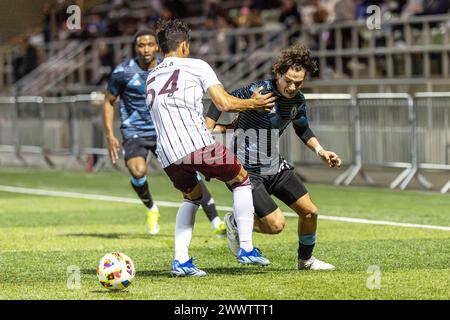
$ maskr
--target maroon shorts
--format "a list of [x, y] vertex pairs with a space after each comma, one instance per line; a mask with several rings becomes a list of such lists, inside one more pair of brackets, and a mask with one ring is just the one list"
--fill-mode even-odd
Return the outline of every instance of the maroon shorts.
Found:
[[241, 170], [241, 165], [235, 155], [222, 145], [216, 142], [216, 143], [197, 150], [188, 155], [176, 163], [172, 164], [164, 169], [176, 188], [184, 193], [190, 193], [197, 184], [198, 183], [197, 172], [202, 173], [206, 179], [210, 179], [215, 178], [221, 181], [226, 182], [235, 178]]

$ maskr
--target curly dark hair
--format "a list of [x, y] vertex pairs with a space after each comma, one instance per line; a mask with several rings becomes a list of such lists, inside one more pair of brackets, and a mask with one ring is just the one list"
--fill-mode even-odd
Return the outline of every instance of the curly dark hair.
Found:
[[273, 65], [273, 73], [282, 75], [286, 73], [290, 68], [299, 69], [304, 69], [308, 72], [315, 73], [318, 69], [316, 63], [310, 56], [311, 54], [310, 50], [302, 43], [298, 43], [288, 48], [283, 50], [278, 58], [277, 62]]
[[159, 45], [161, 49], [164, 54], [168, 53], [168, 52], [177, 50], [178, 46], [184, 41], [189, 42], [189, 34], [190, 30], [188, 26], [180, 20], [176, 19], [171, 20], [158, 20], [156, 27], [156, 34]]

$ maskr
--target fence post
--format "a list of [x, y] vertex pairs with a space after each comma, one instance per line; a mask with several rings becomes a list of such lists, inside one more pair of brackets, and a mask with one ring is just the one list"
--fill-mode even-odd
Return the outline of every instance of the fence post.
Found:
[[14, 103], [12, 116], [13, 122], [12, 122], [14, 138], [13, 137], [14, 144], [14, 148], [15, 156], [21, 161], [22, 165], [27, 165], [27, 164], [21, 153], [21, 144], [20, 140], [19, 123], [19, 115], [20, 111], [19, 108], [20, 108], [17, 95], [14, 98]]
[[359, 173], [364, 180], [369, 184], [374, 184], [374, 180], [368, 175], [364, 171], [362, 167], [362, 162], [361, 139], [361, 122], [359, 110], [359, 106], [356, 97], [352, 94], [351, 102], [351, 106], [352, 118], [354, 125], [354, 162], [352, 166], [342, 174], [335, 179], [335, 184], [338, 185], [342, 184], [342, 181], [347, 187], [353, 181], [358, 173]]
[[354, 179], [349, 177], [353, 176], [354, 177], [361, 168], [361, 163], [360, 159], [361, 155], [360, 144], [360, 131], [359, 112], [358, 114], [356, 99], [352, 93], [351, 102], [351, 110], [352, 118], [354, 125], [354, 147], [353, 162], [351, 166], [345, 171], [336, 178], [334, 182], [335, 185], [341, 185], [344, 180], [351, 182]]
[[[411, 129], [410, 138], [411, 147], [410, 145], [411, 155], [411, 168], [408, 174], [400, 184], [400, 189], [403, 190], [405, 189], [415, 176], [420, 185], [427, 189], [431, 189], [432, 185], [425, 177], [418, 173], [418, 162], [417, 139], [417, 134], [416, 111], [416, 107], [413, 99], [408, 93], [408, 112], [410, 125]], [[394, 188], [397, 186], [395, 184]]]
[[49, 167], [53, 168], [56, 166], [55, 165], [48, 155], [48, 151], [45, 147], [45, 104], [42, 98], [43, 97], [40, 97], [38, 105], [39, 106], [40, 130], [41, 139], [42, 143], [41, 144], [41, 153], [45, 161]]
[[76, 108], [77, 96], [71, 96], [69, 104], [69, 122], [71, 145], [71, 159], [67, 162], [66, 169], [75, 163], [81, 167], [83, 167], [81, 156], [81, 152], [79, 136], [79, 127], [77, 117], [77, 106]]

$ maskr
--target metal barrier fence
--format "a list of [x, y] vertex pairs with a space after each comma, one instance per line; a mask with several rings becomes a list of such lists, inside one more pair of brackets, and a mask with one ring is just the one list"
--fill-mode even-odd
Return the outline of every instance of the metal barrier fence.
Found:
[[[21, 165], [28, 166], [42, 160], [46, 167], [57, 167], [52, 158], [56, 156], [70, 156], [64, 162], [64, 167], [69, 167], [75, 164], [81, 166], [85, 165], [81, 157], [88, 155], [94, 155], [100, 158], [93, 170], [98, 170], [108, 163], [108, 153], [104, 142], [103, 133], [101, 108], [103, 101], [103, 95], [80, 95], [67, 97], [45, 98], [35, 96], [13, 97], [0, 97], [0, 152], [12, 154]], [[117, 114], [115, 126], [119, 128], [120, 120]], [[31, 162], [27, 160], [29, 154], [36, 156]]]
[[[350, 167], [335, 179], [335, 185], [350, 185], [358, 174], [369, 184], [373, 184], [374, 180], [366, 172], [369, 167], [392, 168], [402, 168], [401, 173], [394, 178], [390, 184], [391, 189], [399, 188], [403, 191], [415, 177], [423, 188], [430, 189], [433, 185], [420, 173], [421, 169], [450, 171], [450, 97], [450, 93], [418, 93], [414, 98], [404, 93], [390, 94], [377, 93], [375, 94], [359, 94], [355, 96], [344, 94], [306, 94], [307, 108], [310, 126], [323, 145], [329, 149], [337, 151], [345, 163], [351, 163]], [[303, 145], [292, 130], [280, 140], [282, 153], [290, 162], [308, 165], [321, 163], [319, 159]], [[450, 175], [448, 175], [448, 181], [440, 190], [445, 194], [450, 188]], [[426, 113], [421, 109], [427, 109]]]
[[[418, 154], [418, 169], [431, 169], [450, 170], [450, 106], [449, 102], [450, 98], [450, 93], [429, 93], [425, 92], [415, 94], [416, 104], [417, 150]], [[446, 193], [450, 188], [450, 177], [449, 180], [441, 190], [442, 193]]]
[[[309, 123], [315, 133], [318, 137], [322, 144], [331, 150], [339, 150], [339, 155], [345, 163], [356, 163], [355, 134], [354, 109], [354, 100], [352, 96], [348, 94], [306, 94], [307, 108]], [[307, 148], [299, 140], [294, 131], [291, 128], [288, 133], [281, 137], [280, 141], [282, 153], [286, 155], [288, 161], [296, 163], [311, 164], [318, 163], [317, 158], [313, 153], [307, 152]], [[346, 171], [338, 181], [339, 185], [348, 172]]]
[[[450, 188], [450, 92], [444, 93], [417, 93], [414, 98], [405, 93], [389, 94], [359, 94], [355, 96], [348, 94], [305, 94], [310, 125], [321, 142], [326, 148], [337, 151], [345, 163], [351, 164], [348, 169], [336, 178], [335, 185], [350, 185], [359, 173], [367, 183], [374, 183], [373, 179], [366, 173], [366, 169], [374, 167], [385, 168], [403, 168], [402, 172], [391, 182], [390, 187], [404, 190], [415, 177], [422, 187], [428, 189], [432, 186], [419, 171], [424, 170], [441, 170], [448, 174], [448, 181], [440, 190], [445, 194]], [[104, 139], [102, 121], [102, 112], [103, 94], [52, 98], [32, 97], [0, 97], [0, 165], [5, 154], [12, 155], [23, 165], [29, 165], [26, 155], [33, 154], [48, 167], [56, 167], [53, 156], [66, 156], [63, 167], [68, 167], [74, 164], [83, 165], [82, 156], [95, 155], [98, 159], [94, 170], [99, 170], [110, 162]], [[319, 159], [302, 144], [291, 127], [280, 139], [280, 152], [292, 163], [310, 164], [319, 163]], [[116, 115], [116, 130], [120, 124], [120, 117]]]

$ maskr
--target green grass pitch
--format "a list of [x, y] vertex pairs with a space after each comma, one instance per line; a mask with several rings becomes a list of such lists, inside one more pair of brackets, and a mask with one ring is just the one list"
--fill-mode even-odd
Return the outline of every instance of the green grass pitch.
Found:
[[[197, 265], [208, 273], [207, 278], [170, 278], [169, 269], [173, 253], [173, 236], [176, 208], [161, 207], [161, 233], [153, 237], [145, 236], [143, 205], [91, 200], [74, 199], [0, 192], [0, 299], [432, 299], [450, 299], [450, 231], [352, 223], [326, 220], [319, 220], [318, 239], [314, 255], [335, 265], [337, 269], [332, 272], [296, 271], [297, 234], [297, 218], [287, 217], [285, 230], [279, 235], [254, 234], [254, 242], [272, 262], [270, 267], [239, 266], [228, 250], [225, 239], [213, 238], [210, 224], [201, 209], [198, 213], [190, 254], [196, 259]], [[310, 192], [321, 213], [326, 215], [444, 226], [450, 226], [450, 196], [435, 193], [405, 192], [366, 188], [348, 188], [308, 184]], [[106, 172], [95, 174], [55, 171], [12, 169], [0, 169], [0, 185], [67, 191], [135, 198], [126, 175], [116, 172]], [[110, 293], [98, 283], [95, 271], [97, 263], [102, 256], [110, 251], [122, 251], [134, 260], [138, 272], [127, 292]], [[181, 198], [164, 176], [150, 176], [150, 185], [155, 200], [180, 202]], [[218, 205], [230, 206], [231, 194], [220, 182], [210, 182], [208, 185]], [[369, 289], [366, 284], [371, 274], [367, 272], [370, 265], [377, 265], [381, 272], [381, 289]], [[67, 270], [70, 265], [80, 269], [81, 285], [79, 289], [68, 289], [67, 282], [71, 275]]]

